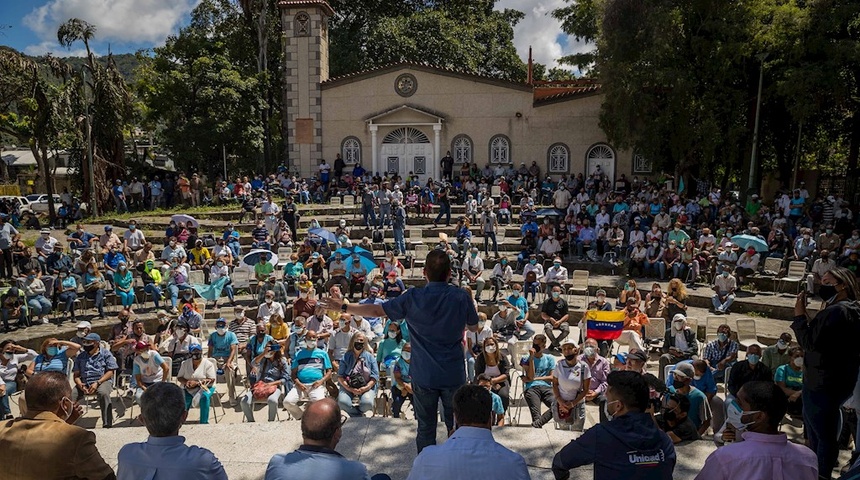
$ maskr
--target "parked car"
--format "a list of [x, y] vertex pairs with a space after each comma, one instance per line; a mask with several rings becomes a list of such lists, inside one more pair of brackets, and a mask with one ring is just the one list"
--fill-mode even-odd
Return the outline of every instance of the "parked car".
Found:
[[[30, 201], [30, 208], [35, 212], [43, 213], [47, 213], [49, 209], [48, 206], [48, 194], [39, 194], [41, 195], [36, 195], [36, 199]], [[58, 209], [62, 201], [60, 195], [54, 193], [54, 203], [55, 209]], [[33, 195], [27, 197], [28, 199]]]
[[20, 208], [20, 213], [34, 213], [30, 202], [27, 197], [19, 196], [0, 196], [0, 200], [11, 200], [16, 208]]

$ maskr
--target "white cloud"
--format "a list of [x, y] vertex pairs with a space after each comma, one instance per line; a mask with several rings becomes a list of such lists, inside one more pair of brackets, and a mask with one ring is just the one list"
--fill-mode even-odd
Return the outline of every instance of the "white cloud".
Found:
[[23, 23], [38, 35], [42, 43], [28, 47], [25, 51], [29, 50], [35, 52], [58, 51], [62, 49], [57, 43], [56, 39], [58, 27], [71, 18], [79, 18], [97, 27], [96, 38], [98, 42], [119, 42], [153, 44], [162, 44], [168, 35], [177, 31], [179, 23], [192, 10], [199, 0], [49, 0], [46, 4], [35, 9], [23, 19]]
[[[577, 41], [573, 36], [567, 36], [566, 46], [559, 42], [559, 36], [565, 36], [561, 29], [561, 22], [550, 16], [553, 10], [563, 7], [567, 4], [564, 0], [500, 0], [495, 7], [500, 10], [506, 8], [518, 10], [525, 14], [525, 18], [518, 23], [514, 29], [514, 43], [520, 57], [526, 62], [530, 45], [532, 47], [534, 61], [544, 64], [551, 68], [559, 66], [557, 59], [563, 56], [593, 50], [593, 45]], [[570, 65], [563, 68], [571, 69]]]
[[[58, 57], [85, 57], [87, 52], [84, 47], [68, 50], [60, 45], [56, 40], [52, 41], [44, 41], [38, 44], [28, 46], [24, 48], [24, 53], [33, 56], [42, 56], [50, 53]], [[100, 55], [95, 51], [94, 51], [93, 52], [96, 56]]]

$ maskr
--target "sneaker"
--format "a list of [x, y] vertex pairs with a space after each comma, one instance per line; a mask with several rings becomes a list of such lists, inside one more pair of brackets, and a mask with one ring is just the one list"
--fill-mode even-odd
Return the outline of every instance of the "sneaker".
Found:
[[50, 323], [48, 319], [46, 318], [42, 318], [41, 321], [42, 324], [48, 324]]

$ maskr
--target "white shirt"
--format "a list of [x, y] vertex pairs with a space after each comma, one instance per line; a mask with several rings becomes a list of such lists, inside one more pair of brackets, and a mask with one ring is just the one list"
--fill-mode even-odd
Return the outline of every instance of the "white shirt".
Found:
[[[208, 358], [203, 358], [196, 369], [193, 367], [193, 359], [189, 359], [185, 360], [180, 367], [177, 378], [183, 378], [187, 380], [195, 380], [199, 381], [207, 379], [216, 379], [216, 370], [214, 362], [209, 361]], [[192, 394], [199, 390], [199, 386], [191, 389], [186, 388], [187, 391]]]
[[262, 318], [267, 324], [272, 314], [278, 314], [281, 318], [285, 318], [285, 313], [283, 305], [281, 303], [273, 301], [271, 305], [265, 302], [260, 304], [258, 311], [258, 318]]
[[573, 366], [568, 365], [567, 360], [562, 358], [557, 363], [551, 375], [558, 380], [559, 386], [559, 391], [563, 400], [568, 401], [575, 399], [582, 387], [583, 381], [591, 378], [590, 369], [585, 361], [578, 360]]
[[178, 341], [176, 337], [171, 337], [167, 347], [167, 353], [170, 357], [175, 354], [187, 354], [189, 351], [189, 347], [193, 344], [200, 345], [200, 340], [190, 334], [186, 334], [184, 339], [182, 341]]
[[531, 480], [526, 463], [522, 456], [506, 448], [495, 441], [491, 429], [463, 426], [455, 431], [443, 444], [427, 446], [415, 459], [407, 480], [465, 480], [486, 479]]
[[142, 247], [145, 242], [145, 235], [141, 230], [135, 229], [134, 231], [128, 230], [123, 234], [124, 240], [128, 243], [128, 247], [132, 249], [136, 249]]
[[541, 280], [544, 275], [543, 267], [542, 264], [537, 263], [533, 265], [530, 263], [526, 264], [523, 270], [523, 279], [527, 278], [529, 272], [534, 271], [536, 275], [536, 280]]
[[558, 282], [560, 283], [566, 281], [568, 278], [568, 272], [565, 266], [561, 266], [557, 267], [553, 266], [547, 270], [545, 278], [545, 282]]
[[500, 277], [506, 282], [512, 281], [513, 277], [513, 271], [510, 265], [506, 265], [503, 270], [501, 263], [496, 263], [491, 273], [491, 277]]
[[484, 270], [483, 259], [479, 256], [472, 258], [470, 254], [463, 262], [462, 265], [462, 269], [465, 271], [469, 271], [473, 274], [476, 272], [480, 272]]
[[352, 338], [358, 331], [351, 327], [347, 332], [340, 328], [330, 337], [329, 350], [331, 352], [330, 359], [340, 361], [343, 357], [348, 348], [350, 342]]

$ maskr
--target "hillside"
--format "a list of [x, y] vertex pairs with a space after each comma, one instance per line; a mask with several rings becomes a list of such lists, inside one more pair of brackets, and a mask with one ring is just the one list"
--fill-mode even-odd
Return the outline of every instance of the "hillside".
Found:
[[[126, 53], [128, 54], [114, 54], [113, 59], [118, 69], [127, 83], [132, 84], [134, 72], [139, 63], [139, 62], [135, 54]], [[65, 57], [61, 59], [69, 64], [74, 68], [78, 69], [85, 63], [86, 59], [83, 57]], [[97, 62], [104, 64], [108, 63], [106, 55], [105, 57], [97, 57]]]

